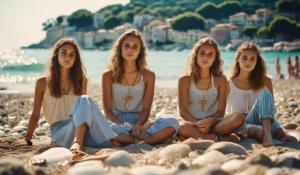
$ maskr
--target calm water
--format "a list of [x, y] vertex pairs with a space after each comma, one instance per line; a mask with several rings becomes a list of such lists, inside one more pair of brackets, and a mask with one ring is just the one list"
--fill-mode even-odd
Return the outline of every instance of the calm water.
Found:
[[[6, 87], [16, 87], [20, 88], [32, 86], [38, 77], [45, 73], [45, 66], [50, 51], [46, 49], [47, 50], [10, 50], [0, 49], [0, 85]], [[185, 69], [188, 55], [189, 55], [191, 51], [186, 50], [182, 51], [148, 51], [147, 61], [150, 68], [152, 70], [156, 73], [157, 85], [160, 86], [167, 86], [175, 87], [178, 79], [183, 73]], [[89, 79], [94, 83], [100, 82], [101, 74], [105, 69], [108, 62], [110, 51], [90, 51], [86, 50], [81, 52], [84, 59], [84, 63], [87, 70]], [[286, 67], [286, 60], [288, 56], [294, 57], [296, 55], [300, 56], [300, 52], [265, 52], [261, 54], [267, 62], [268, 69], [268, 73], [271, 77], [275, 75], [275, 58], [279, 56], [280, 60], [282, 73], [285, 75], [287, 74]], [[230, 68], [235, 52], [222, 52], [221, 56], [224, 61], [223, 69], [227, 76], [230, 72]]]

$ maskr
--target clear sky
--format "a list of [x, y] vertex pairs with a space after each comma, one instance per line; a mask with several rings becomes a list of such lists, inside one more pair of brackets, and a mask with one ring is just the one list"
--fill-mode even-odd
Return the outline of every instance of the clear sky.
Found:
[[71, 15], [75, 11], [79, 9], [85, 9], [89, 10], [93, 12], [97, 11], [103, 7], [111, 4], [115, 4], [119, 3], [123, 4], [127, 4], [130, 0], [0, 0], [0, 48], [17, 48], [22, 46], [26, 46], [33, 43], [37, 43], [45, 37], [45, 33], [42, 29], [42, 23], [51, 18], [56, 19], [57, 16], [62, 15]]

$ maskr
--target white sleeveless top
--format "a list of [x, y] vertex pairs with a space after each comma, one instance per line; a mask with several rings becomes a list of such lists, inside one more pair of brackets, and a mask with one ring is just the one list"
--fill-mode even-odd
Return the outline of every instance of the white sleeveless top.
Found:
[[[213, 76], [212, 77], [212, 87], [207, 90], [202, 90], [196, 87], [196, 86], [193, 80], [191, 80], [191, 85], [189, 91], [189, 110], [194, 118], [197, 119], [203, 119], [209, 116], [214, 114], [217, 110], [218, 100], [218, 90], [219, 89], [215, 88]], [[202, 97], [205, 97], [207, 103], [203, 107], [203, 112], [202, 109], [202, 105], [200, 104], [200, 100], [204, 98]]]
[[243, 113], [249, 113], [256, 100], [260, 94], [265, 88], [261, 88], [260, 90], [253, 91], [255, 90], [244, 90], [240, 89], [236, 86], [232, 80], [229, 80], [229, 83], [230, 91], [227, 97], [227, 104], [226, 111], [226, 115], [228, 115], [232, 114], [236, 112]]
[[50, 95], [50, 91], [47, 85], [43, 98], [43, 100], [42, 104], [43, 108], [43, 112], [45, 116], [47, 122], [51, 125], [57, 122], [64, 121], [70, 119], [69, 112], [76, 101], [78, 96], [76, 96], [73, 92], [72, 87], [71, 89], [69, 93], [70, 94], [63, 95], [59, 98], [54, 97]]
[[[113, 83], [112, 86], [113, 106], [113, 110], [114, 114], [116, 114], [120, 112], [140, 112], [142, 109], [142, 103], [144, 95], [145, 89], [145, 84], [143, 78], [143, 76], [141, 76], [141, 78], [138, 84], [131, 86], [122, 85], [119, 83]], [[130, 94], [133, 98], [129, 100], [128, 101], [128, 111], [126, 111], [124, 98], [128, 95], [128, 92], [130, 87], [131, 87]]]

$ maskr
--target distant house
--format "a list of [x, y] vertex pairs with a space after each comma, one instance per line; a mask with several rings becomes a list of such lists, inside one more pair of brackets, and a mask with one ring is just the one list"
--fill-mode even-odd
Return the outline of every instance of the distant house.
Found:
[[134, 27], [140, 30], [142, 30], [144, 25], [148, 24], [151, 20], [153, 20], [154, 17], [151, 15], [146, 14], [144, 15], [135, 15], [134, 18], [133, 23]]
[[70, 36], [77, 31], [75, 27], [72, 27], [61, 25], [58, 26], [56, 26], [50, 27], [47, 31], [45, 41], [44, 43], [45, 47], [50, 47], [56, 42], [63, 37]]
[[95, 47], [94, 39], [95, 37], [95, 32], [86, 32], [85, 34], [84, 32], [83, 48], [86, 49], [94, 49]]
[[152, 33], [154, 28], [158, 26], [166, 25], [166, 23], [162, 21], [158, 20], [152, 20], [152, 21], [148, 23], [148, 25], [143, 26], [143, 36], [145, 41], [150, 42], [152, 41]]
[[207, 31], [211, 31], [209, 30], [218, 23], [217, 22], [215, 19], [209, 18], [208, 19], [204, 19], [205, 26], [205, 30]]
[[231, 24], [227, 24], [229, 23], [225, 24], [218, 24], [214, 27], [211, 30], [211, 34], [214, 39], [221, 45], [224, 45], [230, 42], [231, 38]]
[[271, 10], [265, 8], [261, 8], [261, 9], [256, 10], [255, 15], [256, 13], [256, 22], [258, 26], [259, 27], [264, 26], [268, 24], [273, 20], [274, 14]]
[[169, 26], [165, 25], [161, 25], [163, 26], [158, 26], [153, 28], [152, 33], [151, 39], [154, 43], [161, 42], [159, 43], [163, 43], [167, 42], [168, 38], [168, 32]]
[[104, 26], [104, 18], [105, 18], [103, 14], [98, 12], [97, 11], [94, 15], [93, 19], [94, 23], [95, 30], [96, 29], [103, 28]]
[[116, 39], [122, 34], [129, 29], [133, 28], [132, 24], [128, 23], [126, 23], [124, 24], [116, 27], [111, 31], [113, 31], [115, 35], [114, 39]]
[[242, 26], [246, 25], [247, 20], [248, 16], [246, 13], [242, 12], [238, 13], [235, 14], [230, 16], [229, 18], [229, 22], [234, 25], [238, 26]]

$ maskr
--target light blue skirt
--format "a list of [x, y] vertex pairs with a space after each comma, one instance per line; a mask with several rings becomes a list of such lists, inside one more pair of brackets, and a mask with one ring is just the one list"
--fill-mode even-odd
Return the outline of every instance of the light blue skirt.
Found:
[[76, 102], [73, 106], [69, 113], [71, 119], [64, 121], [55, 123], [51, 127], [51, 142], [57, 145], [64, 146], [62, 147], [70, 148], [74, 139], [76, 126], [77, 127], [85, 123], [88, 127], [84, 136], [84, 140], [83, 142], [84, 146], [97, 148], [106, 147], [112, 146], [110, 140], [118, 135], [110, 129], [110, 124], [104, 116], [100, 110], [95, 102], [88, 96], [84, 95], [79, 97]]
[[[139, 112], [121, 112], [117, 114], [116, 117], [124, 123], [121, 124], [113, 123], [112, 122], [110, 126], [113, 131], [118, 134], [123, 134], [127, 135], [131, 134], [129, 133], [133, 126], [136, 122], [139, 116]], [[179, 123], [177, 120], [177, 119], [169, 117], [162, 117], [157, 119], [156, 119], [154, 123], [152, 123], [150, 127], [146, 130], [149, 134], [154, 134], [168, 127], [172, 127], [176, 130], [176, 134], [179, 128]]]

